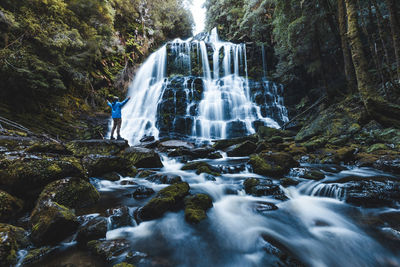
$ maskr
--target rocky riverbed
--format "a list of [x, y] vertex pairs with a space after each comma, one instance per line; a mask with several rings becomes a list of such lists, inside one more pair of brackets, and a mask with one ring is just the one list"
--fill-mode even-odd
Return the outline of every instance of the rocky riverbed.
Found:
[[124, 141], [96, 140], [77, 140], [64, 143], [53, 142], [13, 131], [4, 132], [0, 137], [1, 158], [0, 163], [0, 261], [2, 266], [52, 266], [57, 265], [80, 266], [132, 266], [252, 266], [279, 265], [283, 266], [352, 265], [397, 265], [400, 261], [396, 249], [400, 244], [400, 179], [399, 130], [381, 127], [372, 121], [353, 135], [357, 143], [348, 144], [348, 136], [327, 137], [310, 133], [296, 133], [260, 126], [257, 134], [233, 139], [215, 141], [211, 144], [198, 144], [185, 140], [155, 140], [148, 138], [137, 146], [130, 146]]

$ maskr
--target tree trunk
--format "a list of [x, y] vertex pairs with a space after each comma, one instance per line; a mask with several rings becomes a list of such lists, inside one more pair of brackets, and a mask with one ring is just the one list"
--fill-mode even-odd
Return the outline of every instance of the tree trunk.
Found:
[[347, 12], [348, 26], [348, 36], [350, 44], [352, 57], [358, 85], [358, 90], [365, 107], [369, 115], [376, 120], [386, 126], [394, 126], [400, 129], [400, 106], [392, 104], [387, 102], [378, 94], [368, 69], [367, 59], [363, 49], [359, 29], [356, 0], [345, 0]]
[[348, 42], [346, 34], [347, 30], [346, 19], [345, 8], [343, 0], [338, 0], [338, 12], [339, 30], [340, 34], [342, 51], [344, 60], [344, 68], [347, 84], [349, 91], [349, 92], [353, 92], [357, 89], [356, 78], [354, 71], [354, 68], [352, 63], [351, 54], [349, 49]]
[[399, 19], [397, 15], [397, 9], [396, 4], [394, 0], [385, 0], [386, 4], [389, 11], [390, 17], [389, 15], [390, 20], [390, 24], [392, 33], [393, 42], [397, 67], [397, 73], [399, 82], [400, 80], [400, 23]]

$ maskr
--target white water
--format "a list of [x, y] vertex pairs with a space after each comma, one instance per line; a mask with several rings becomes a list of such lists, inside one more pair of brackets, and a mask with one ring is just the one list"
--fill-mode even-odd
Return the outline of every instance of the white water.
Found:
[[[167, 71], [171, 66], [182, 71], [178, 74], [188, 77], [197, 76], [193, 71], [194, 63], [201, 68], [201, 73], [196, 74], [201, 78], [203, 85], [203, 90], [200, 103], [192, 103], [194, 111], [187, 108], [186, 117], [192, 120], [192, 130], [188, 135], [199, 140], [205, 140], [226, 138], [254, 133], [255, 129], [253, 125], [255, 121], [274, 128], [280, 128], [279, 124], [267, 114], [263, 115], [259, 107], [252, 101], [247, 74], [247, 60], [245, 44], [236, 44], [220, 41], [215, 28], [205, 40], [195, 40], [191, 38], [185, 41], [177, 39], [169, 43], [151, 55], [138, 71], [133, 82], [130, 86], [128, 94], [131, 98], [122, 112], [123, 120], [121, 135], [132, 144], [137, 144], [144, 135], [159, 137], [159, 130], [157, 126], [157, 111], [168, 82]], [[287, 111], [283, 104], [280, 87], [263, 79], [270, 99], [270, 113], [277, 114], [281, 121], [287, 121]], [[194, 89], [192, 84], [184, 83], [186, 93]], [[173, 59], [167, 55], [168, 50], [173, 55]], [[168, 57], [171, 62], [166, 62]]]

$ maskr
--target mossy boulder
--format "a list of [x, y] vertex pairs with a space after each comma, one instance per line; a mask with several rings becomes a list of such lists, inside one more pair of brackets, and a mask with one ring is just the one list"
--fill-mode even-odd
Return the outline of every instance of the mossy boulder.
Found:
[[298, 185], [299, 183], [300, 182], [294, 179], [285, 177], [285, 178], [280, 179], [280, 184], [285, 187], [294, 186]]
[[17, 256], [17, 251], [27, 246], [28, 246], [29, 242], [28, 237], [28, 233], [22, 228], [7, 224], [0, 223], [0, 266], [12, 266], [16, 264]]
[[294, 143], [289, 144], [289, 145], [285, 150], [285, 151], [293, 156], [301, 155], [305, 155], [307, 152], [307, 151], [306, 147], [300, 145], [293, 142]]
[[39, 262], [56, 250], [56, 248], [54, 247], [46, 246], [38, 248], [29, 250], [27, 254], [24, 258], [21, 265], [24, 266], [29, 266], [35, 264]]
[[130, 161], [131, 164], [138, 168], [159, 168], [163, 167], [159, 154], [152, 150], [146, 148], [140, 147], [130, 147], [128, 148], [122, 152], [121, 156], [126, 159]]
[[55, 202], [49, 201], [42, 201], [38, 202], [31, 215], [30, 220], [32, 227], [31, 238], [34, 243], [40, 245], [48, 244], [51, 245], [55, 244], [63, 240], [67, 237], [73, 234], [78, 227], [79, 224], [76, 217], [74, 212], [66, 207]]
[[12, 136], [10, 136], [0, 135], [0, 147], [4, 148], [8, 151], [23, 150], [39, 141], [38, 139], [30, 137]]
[[[267, 140], [275, 137], [289, 137], [295, 135], [291, 132], [286, 130], [284, 130], [273, 128], [266, 126], [260, 126], [257, 131], [257, 134], [261, 140], [262, 139]], [[278, 139], [281, 140], [283, 139]]]
[[247, 156], [255, 152], [257, 145], [253, 142], [249, 141], [245, 141], [245, 142], [235, 145], [229, 147], [226, 151], [228, 156], [231, 157], [238, 157]]
[[182, 182], [183, 183], [174, 184], [167, 187], [159, 191], [155, 197], [153, 198], [138, 211], [139, 218], [142, 220], [151, 220], [162, 217], [165, 212], [169, 211], [173, 211], [183, 207], [183, 201], [184, 197], [188, 195], [190, 187], [188, 183]]
[[85, 156], [82, 160], [83, 165], [87, 171], [89, 177], [100, 177], [105, 174], [113, 172], [116, 172], [124, 175], [131, 174], [131, 172], [135, 173], [136, 169], [132, 167], [132, 163], [128, 159], [118, 156], [100, 155], [96, 154], [94, 155], [89, 155]]
[[108, 220], [110, 224], [111, 229], [114, 229], [126, 226], [131, 226], [133, 225], [133, 221], [130, 214], [129, 208], [126, 206], [121, 206], [119, 207], [111, 208], [106, 211], [107, 215], [109, 216]]
[[247, 178], [243, 183], [244, 188], [246, 193], [249, 194], [256, 196], [271, 196], [279, 200], [286, 200], [288, 199], [280, 188], [279, 185], [272, 183], [274, 182], [270, 179], [258, 178]]
[[68, 150], [72, 151], [75, 156], [79, 156], [81, 157], [92, 154], [109, 155], [113, 155], [117, 154], [129, 146], [127, 141], [121, 140], [111, 140], [93, 139], [91, 140], [75, 140], [67, 143], [66, 146]]
[[372, 153], [378, 150], [384, 150], [388, 149], [388, 145], [387, 147], [386, 145], [381, 143], [377, 143], [377, 144], [372, 145], [368, 148], [366, 152], [368, 153]]
[[24, 199], [34, 200], [40, 193], [47, 184], [53, 181], [67, 177], [85, 177], [82, 167], [79, 160], [72, 157], [58, 157], [54, 158], [48, 157], [33, 157], [29, 158], [19, 158], [11, 160], [4, 159], [0, 161], [1, 170], [0, 171], [0, 187], [13, 194]]
[[342, 163], [340, 162], [348, 163], [354, 160], [355, 156], [356, 149], [352, 147], [344, 147], [337, 150], [334, 156], [334, 159], [335, 163]]
[[218, 150], [222, 150], [234, 145], [242, 143], [246, 141], [250, 141], [254, 143], [257, 143], [258, 139], [257, 135], [251, 135], [247, 136], [229, 139], [215, 140], [213, 141], [214, 143], [213, 147]]
[[23, 201], [11, 195], [4, 191], [0, 190], [0, 222], [6, 222], [17, 215], [22, 209], [23, 207]]
[[100, 216], [96, 216], [98, 217], [92, 218], [90, 219], [81, 226], [78, 231], [76, 241], [77, 239], [78, 244], [86, 246], [89, 241], [103, 238], [106, 236], [108, 221], [107, 223], [107, 218]]
[[277, 152], [275, 153], [262, 153], [255, 155], [250, 156], [249, 164], [252, 166], [254, 172], [261, 175], [272, 176], [276, 177], [277, 176], [281, 176], [289, 172], [290, 168], [295, 167], [299, 165], [297, 161], [295, 161], [291, 155], [287, 153], [283, 152]]
[[190, 162], [185, 164], [181, 169], [182, 170], [196, 170], [196, 174], [206, 173], [215, 176], [220, 176], [220, 174], [218, 171], [218, 169], [205, 162], [201, 161], [196, 161], [194, 162]]
[[110, 261], [114, 258], [119, 256], [125, 253], [129, 250], [130, 244], [127, 240], [123, 239], [117, 239], [113, 240], [106, 240], [102, 241], [96, 240], [88, 241], [87, 246], [91, 252], [93, 254], [103, 259], [103, 260]]
[[314, 180], [321, 180], [325, 178], [325, 174], [322, 172], [316, 169], [305, 169], [303, 173], [299, 176], [302, 178]]
[[141, 172], [140, 170], [137, 176], [139, 178], [145, 178], [150, 176], [156, 174], [156, 172], [148, 170], [142, 170]]
[[53, 182], [47, 185], [41, 193], [38, 199], [38, 203], [48, 201], [56, 202], [59, 204], [72, 209], [77, 209], [95, 204], [100, 198], [99, 192], [97, 190], [92, 184], [79, 178], [65, 178]]
[[207, 217], [205, 212], [213, 206], [211, 197], [209, 195], [205, 194], [197, 194], [192, 196], [187, 196], [184, 201], [185, 205], [185, 220], [190, 223], [195, 224], [196, 224], [203, 220]]
[[44, 153], [68, 155], [72, 155], [72, 152], [66, 148], [63, 144], [54, 142], [48, 142], [40, 143], [42, 142], [38, 142], [33, 145], [27, 148], [25, 151], [29, 153]]

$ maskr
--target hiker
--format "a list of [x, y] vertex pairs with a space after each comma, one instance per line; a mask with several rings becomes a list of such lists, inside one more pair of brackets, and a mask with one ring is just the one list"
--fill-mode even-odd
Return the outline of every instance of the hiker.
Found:
[[114, 132], [116, 128], [117, 130], [117, 140], [123, 140], [123, 139], [120, 135], [120, 130], [122, 121], [121, 116], [121, 108], [127, 103], [130, 98], [131, 97], [126, 98], [124, 101], [120, 102], [118, 97], [114, 97], [113, 100], [113, 102], [111, 104], [108, 100], [107, 103], [111, 108], [112, 110], [113, 125], [110, 139], [113, 140], [114, 138]]

